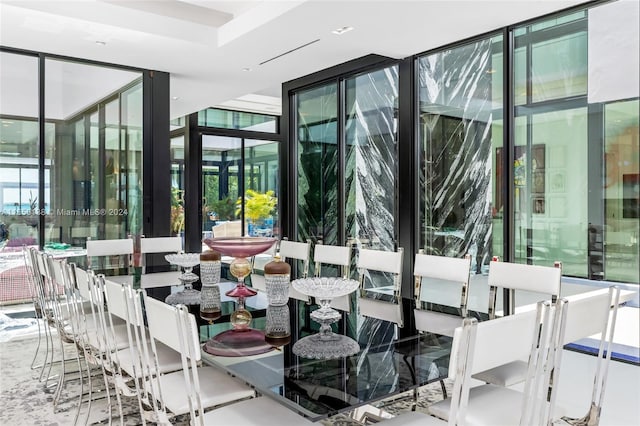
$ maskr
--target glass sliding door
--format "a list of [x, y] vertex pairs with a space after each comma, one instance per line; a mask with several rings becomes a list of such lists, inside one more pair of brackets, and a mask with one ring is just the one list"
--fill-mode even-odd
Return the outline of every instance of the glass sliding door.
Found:
[[297, 169], [297, 191], [295, 195], [297, 202], [297, 223], [298, 241], [322, 239], [325, 244], [337, 244], [338, 240], [338, 154], [337, 150], [338, 134], [338, 88], [335, 83], [296, 93], [296, 105]]
[[[424, 56], [418, 59], [420, 168], [419, 179], [420, 232], [419, 247], [429, 254], [460, 257], [468, 253], [472, 256], [472, 271], [476, 273], [485, 272], [492, 255], [502, 255], [502, 226], [504, 205], [501, 190], [503, 175], [500, 165], [504, 155], [502, 137], [502, 36], [496, 36], [444, 51]], [[494, 236], [499, 243], [494, 244]]]
[[45, 59], [45, 115], [52, 128], [45, 133], [45, 201], [47, 208], [45, 242], [63, 242], [83, 247], [87, 238], [102, 239], [126, 238], [129, 233], [141, 233], [141, 224], [142, 108], [141, 73], [107, 68], [54, 59]]
[[38, 168], [39, 161], [38, 110], [38, 57], [19, 55], [0, 51], [0, 61], [2, 65], [0, 75], [0, 141], [0, 251], [6, 246], [5, 251], [18, 250], [24, 245], [38, 245], [39, 185]]
[[[637, 31], [626, 17], [637, 15], [637, 6], [627, 2], [612, 2], [581, 11], [544, 20], [515, 30], [515, 49], [516, 88], [513, 201], [515, 209], [515, 261], [524, 263], [548, 265], [561, 260], [564, 275], [600, 280], [638, 282], [639, 182], [638, 101], [637, 78], [616, 71], [628, 68], [634, 57], [637, 65]], [[621, 43], [609, 43], [613, 28]]]
[[398, 66], [393, 66], [381, 70], [360, 75], [346, 80], [345, 137], [345, 198], [344, 215], [346, 219], [346, 236], [366, 243], [372, 247], [393, 251], [397, 247], [395, 218], [396, 214], [397, 141]]

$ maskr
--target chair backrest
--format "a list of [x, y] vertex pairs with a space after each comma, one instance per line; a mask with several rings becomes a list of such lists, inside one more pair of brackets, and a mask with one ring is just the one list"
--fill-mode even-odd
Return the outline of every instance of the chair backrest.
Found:
[[496, 260], [492, 260], [489, 267], [488, 284], [490, 288], [490, 292], [488, 312], [491, 318], [495, 317], [496, 297], [498, 287], [513, 290], [520, 290], [537, 293], [541, 293], [555, 301], [559, 296], [560, 292], [562, 271], [559, 262], [553, 267], [505, 262], [501, 262]]
[[[467, 314], [468, 290], [471, 266], [471, 256], [467, 255], [463, 258], [456, 258], [430, 255], [419, 253], [415, 256], [414, 266], [415, 292], [416, 307], [420, 309], [421, 303], [419, 302], [429, 300], [423, 297], [423, 282], [426, 280], [437, 280], [440, 282], [446, 282], [447, 286], [452, 285], [456, 285], [460, 287], [459, 300], [460, 304], [461, 316], [465, 317]], [[452, 289], [446, 292], [451, 293]]]
[[[455, 380], [449, 416], [450, 424], [464, 424], [469, 392], [469, 386], [472, 375], [528, 356], [529, 360], [529, 372], [523, 395], [523, 416], [520, 424], [547, 424], [543, 419], [549, 415], [554, 403], [550, 398], [551, 376], [555, 369], [556, 350], [559, 342], [557, 338], [562, 332], [564, 326], [563, 315], [566, 311], [563, 305], [539, 302], [535, 311], [528, 311], [478, 323], [475, 319], [464, 318], [462, 326], [457, 328], [454, 332], [449, 368], [449, 378]], [[452, 423], [451, 418], [460, 420]]]
[[[324, 245], [319, 243], [315, 245], [313, 258], [315, 266], [315, 276], [318, 277], [322, 275], [322, 265], [330, 265], [339, 267], [338, 275], [344, 278], [350, 278], [351, 246]], [[351, 312], [351, 294], [333, 299], [331, 304], [333, 308], [348, 312]]]
[[[302, 269], [294, 269], [295, 264], [292, 265], [292, 274], [291, 279], [302, 278], [306, 278], [308, 275], [310, 256], [310, 242], [303, 243], [301, 242], [295, 242], [284, 239], [280, 241], [278, 251], [283, 261], [290, 259], [294, 259], [302, 262]], [[310, 297], [299, 292], [290, 285], [289, 297], [309, 303], [311, 301]], [[292, 275], [297, 272], [297, 276]]]
[[286, 240], [281, 240], [279, 246], [279, 252], [283, 262], [290, 258], [298, 260], [303, 262], [303, 266], [302, 271], [298, 271], [298, 275], [305, 278], [308, 274], [311, 244], [308, 242], [297, 242]]
[[173, 237], [162, 237], [140, 238], [140, 251], [142, 254], [149, 253], [165, 253], [172, 252], [177, 253], [183, 250], [182, 245], [182, 238], [178, 236]]
[[[358, 292], [358, 308], [361, 315], [380, 319], [396, 323], [399, 327], [403, 327], [403, 319], [402, 300], [400, 295], [403, 258], [403, 249], [399, 247], [397, 252], [366, 249], [360, 249], [358, 255], [357, 268], [359, 272], [360, 282], [360, 289]], [[377, 272], [388, 273], [392, 275], [392, 301], [388, 301], [367, 297], [367, 293], [375, 294], [375, 288], [365, 288], [366, 278], [372, 272]]]
[[131, 261], [131, 257], [134, 252], [134, 245], [133, 240], [129, 238], [123, 239], [93, 240], [87, 239], [86, 243], [87, 259], [87, 264], [90, 269], [92, 269], [92, 258], [95, 257], [118, 256], [127, 256], [125, 262], [125, 266], [128, 267]]
[[127, 320], [127, 310], [125, 305], [123, 285], [118, 283], [105, 279], [104, 285], [106, 301], [108, 309], [108, 313], [124, 320]]
[[[144, 305], [146, 313], [148, 329], [152, 338], [161, 342], [176, 351], [181, 352], [181, 338], [187, 339], [185, 343], [193, 346], [192, 354], [196, 357], [195, 361], [199, 361], [201, 356], [200, 351], [196, 349], [199, 347], [199, 340], [195, 318], [192, 317], [193, 322], [189, 325], [189, 334], [184, 336], [180, 334], [180, 325], [176, 320], [176, 307], [167, 304], [150, 297], [144, 291]], [[155, 352], [154, 345], [151, 345]]]
[[240, 237], [242, 234], [242, 226], [241, 221], [228, 221], [230, 222], [225, 222], [212, 226], [212, 232], [214, 237]]
[[[613, 286], [607, 289], [602, 289], [570, 296], [566, 298], [567, 306], [566, 327], [560, 340], [565, 344], [600, 333], [600, 340], [598, 348], [598, 359], [595, 372], [590, 406], [585, 424], [598, 424], [606, 385], [618, 308], [620, 301], [620, 289]], [[560, 364], [560, 357], [557, 362], [557, 368]], [[557, 382], [557, 375], [553, 375], [556, 382]]]
[[322, 244], [316, 244], [314, 248], [314, 253], [313, 258], [315, 265], [315, 275], [320, 277], [322, 265], [332, 265], [340, 267], [340, 275], [344, 278], [349, 278], [349, 268], [351, 260], [351, 247], [347, 246], [326, 245]]

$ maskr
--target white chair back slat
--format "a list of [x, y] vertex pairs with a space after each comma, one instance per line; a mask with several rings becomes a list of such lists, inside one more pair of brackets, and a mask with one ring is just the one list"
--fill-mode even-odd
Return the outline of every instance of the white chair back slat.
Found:
[[459, 283], [465, 283], [469, 281], [469, 274], [471, 263], [471, 257], [456, 258], [423, 254], [418, 253], [415, 257], [414, 268], [414, 276], [419, 276]]
[[603, 332], [609, 319], [611, 308], [611, 297], [610, 290], [607, 288], [580, 294], [572, 297], [567, 297], [568, 305], [567, 322], [563, 342], [565, 344]]
[[120, 255], [132, 255], [134, 250], [133, 239], [125, 239], [97, 240], [87, 240], [86, 245], [87, 257]]
[[[478, 323], [476, 342], [472, 357], [472, 367], [471, 374], [490, 369], [518, 359], [525, 359], [530, 352], [534, 335], [537, 311], [528, 311]], [[461, 333], [461, 328], [454, 330], [454, 342], [456, 333]], [[456, 359], [451, 359], [451, 365], [455, 365]], [[456, 348], [452, 348], [452, 357], [456, 352]]]
[[360, 249], [358, 257], [357, 268], [362, 268], [371, 270], [396, 274], [401, 274], [402, 270], [402, 251], [395, 252], [366, 249]]
[[178, 236], [174, 237], [160, 237], [144, 238], [140, 238], [140, 251], [142, 254], [149, 253], [162, 253], [173, 252], [177, 253], [183, 250], [182, 245], [182, 238]]
[[115, 283], [105, 278], [105, 284], [104, 282], [106, 300], [109, 313], [118, 317], [124, 320], [128, 319], [127, 318], [127, 310], [125, 304], [122, 284]]
[[403, 317], [400, 305], [390, 302], [375, 299], [366, 297], [358, 297], [358, 303], [359, 313], [364, 316], [381, 319], [382, 320], [391, 322], [397, 324], [401, 327], [403, 324]]
[[491, 261], [489, 270], [488, 283], [491, 286], [549, 294], [557, 296], [560, 292], [561, 272], [561, 268], [535, 265], [522, 264], [518, 264], [506, 262]]
[[317, 263], [344, 266], [348, 266], [350, 263], [350, 259], [351, 247], [316, 244], [314, 250], [314, 262]]
[[[150, 335], [155, 339], [163, 343], [179, 353], [181, 351], [180, 332], [180, 326], [176, 320], [176, 308], [147, 296], [145, 292], [144, 297], [145, 308], [147, 317], [147, 323]], [[196, 361], [200, 361], [200, 351], [196, 350], [199, 344], [195, 319], [191, 326], [191, 333], [187, 336], [182, 336], [188, 343], [194, 347], [192, 353], [197, 357]]]
[[279, 250], [281, 257], [285, 260], [289, 258], [300, 260], [307, 262], [309, 260], [310, 248], [310, 243], [297, 242], [286, 240], [281, 240]]

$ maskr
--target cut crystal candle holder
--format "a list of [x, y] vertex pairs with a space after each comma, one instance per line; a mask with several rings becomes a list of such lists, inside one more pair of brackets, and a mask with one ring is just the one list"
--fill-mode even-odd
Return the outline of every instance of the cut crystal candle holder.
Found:
[[332, 299], [349, 294], [356, 290], [359, 285], [359, 281], [337, 277], [314, 277], [299, 279], [292, 281], [293, 288], [303, 294], [314, 297], [321, 308], [311, 313], [311, 318], [320, 324], [319, 334], [311, 335], [299, 340], [295, 343], [292, 349], [295, 354], [306, 358], [323, 359], [331, 359], [354, 355], [360, 350], [358, 343], [349, 337], [334, 333], [331, 328], [331, 324], [340, 320], [341, 314], [330, 306]]
[[178, 277], [184, 286], [184, 291], [169, 295], [164, 301], [168, 304], [200, 305], [200, 292], [192, 288], [192, 283], [199, 279], [198, 275], [192, 272], [193, 267], [200, 263], [200, 253], [178, 253], [166, 255], [165, 258], [170, 264], [173, 264], [183, 268], [183, 273]]

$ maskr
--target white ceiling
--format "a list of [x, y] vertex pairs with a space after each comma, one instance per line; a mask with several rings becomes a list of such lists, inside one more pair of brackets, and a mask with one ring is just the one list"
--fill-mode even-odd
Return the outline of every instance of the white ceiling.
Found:
[[[279, 87], [281, 83], [372, 53], [397, 58], [405, 57], [582, 2], [578, 0], [475, 0], [461, 1], [441, 0], [385, 1], [363, 0], [342, 1], [332, 0], [275, 1], [139, 0], [13, 1], [0, 0], [0, 44], [5, 46], [169, 72], [171, 88], [171, 117], [175, 118], [215, 105], [225, 105], [240, 109], [280, 113]], [[260, 63], [315, 40], [319, 41], [262, 65]], [[331, 30], [352, 25], [353, 30], [340, 36], [334, 35]]]

